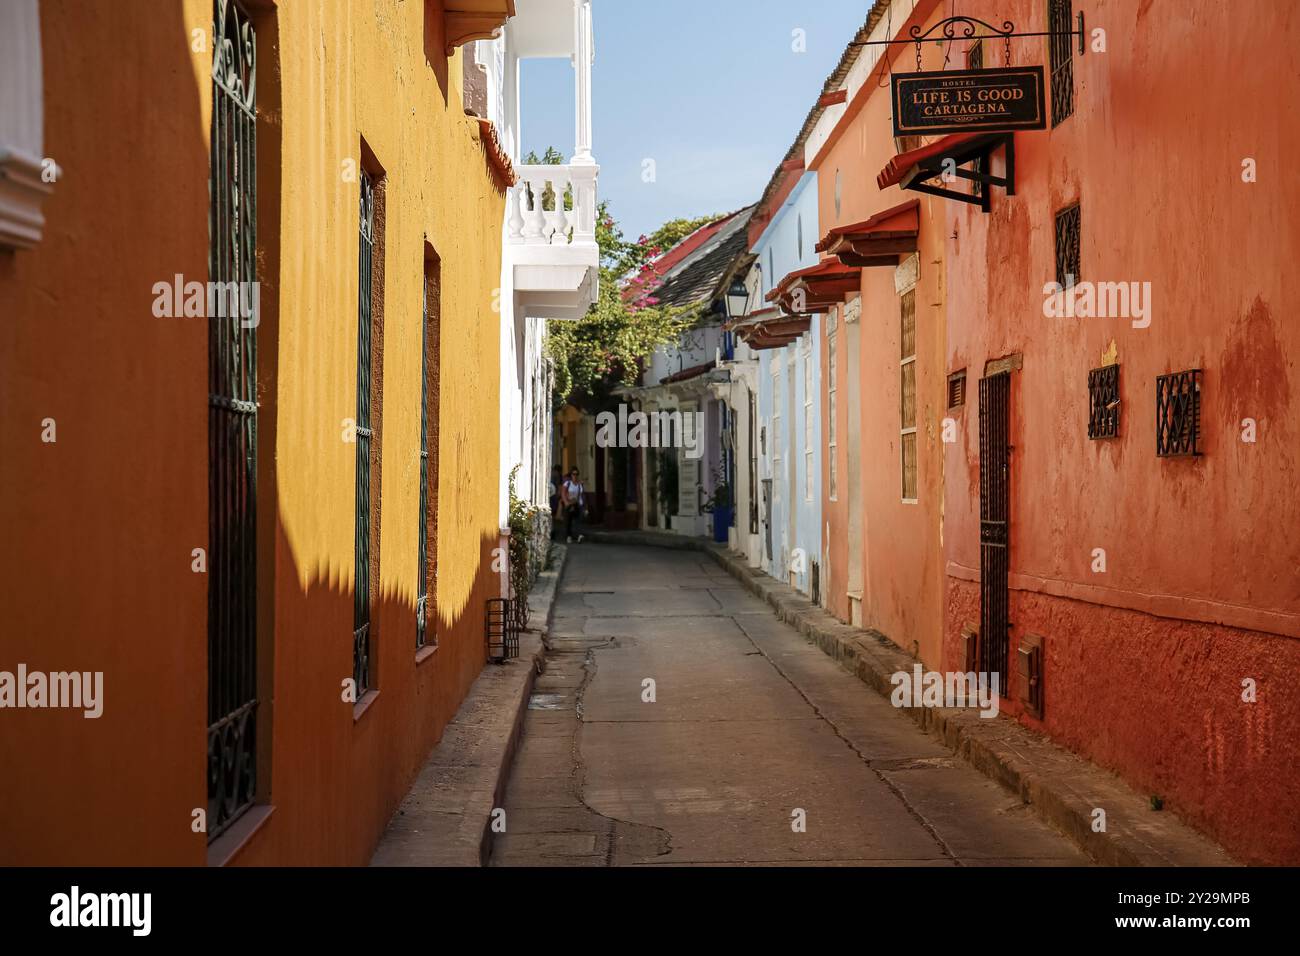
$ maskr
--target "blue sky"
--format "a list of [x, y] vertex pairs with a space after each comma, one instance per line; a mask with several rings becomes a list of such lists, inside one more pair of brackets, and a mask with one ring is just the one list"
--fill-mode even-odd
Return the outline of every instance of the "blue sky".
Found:
[[[757, 200], [850, 39], [866, 18], [871, 0], [592, 0], [597, 55], [594, 66], [593, 153], [601, 168], [598, 190], [629, 239], [651, 232], [667, 219], [732, 211]], [[573, 71], [568, 60], [537, 60], [524, 63], [522, 78], [522, 152], [554, 145], [568, 157], [573, 149]], [[656, 182], [642, 182], [643, 160], [655, 161]], [[793, 51], [795, 29], [805, 31], [806, 53]]]

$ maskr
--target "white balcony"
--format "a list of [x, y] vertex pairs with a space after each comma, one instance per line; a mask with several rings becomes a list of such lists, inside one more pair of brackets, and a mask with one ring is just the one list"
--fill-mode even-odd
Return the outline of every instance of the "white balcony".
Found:
[[514, 270], [514, 285], [530, 315], [547, 318], [580, 319], [595, 298], [599, 256], [595, 235], [597, 166], [591, 165], [525, 165], [517, 167], [518, 182], [508, 195], [505, 253]]
[[[595, 238], [598, 168], [591, 152], [591, 75], [594, 47], [590, 0], [516, 0], [516, 15], [505, 26], [502, 53], [503, 82], [501, 107], [507, 127], [506, 139], [519, 181], [508, 193], [503, 251], [520, 307], [529, 317], [574, 320], [584, 317], [598, 293], [599, 252]], [[561, 58], [573, 63], [575, 120], [573, 154], [565, 165], [525, 165], [520, 163], [521, 125], [519, 94], [519, 62], [530, 58]]]

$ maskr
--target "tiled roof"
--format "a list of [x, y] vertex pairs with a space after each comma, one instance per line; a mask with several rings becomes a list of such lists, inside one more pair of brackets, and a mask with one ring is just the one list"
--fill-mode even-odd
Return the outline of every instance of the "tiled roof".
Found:
[[735, 272], [736, 262], [746, 255], [748, 246], [746, 230], [753, 206], [735, 213], [710, 239], [679, 262], [665, 275], [661, 283], [648, 293], [660, 304], [677, 307], [708, 304], [722, 294], [724, 285]]

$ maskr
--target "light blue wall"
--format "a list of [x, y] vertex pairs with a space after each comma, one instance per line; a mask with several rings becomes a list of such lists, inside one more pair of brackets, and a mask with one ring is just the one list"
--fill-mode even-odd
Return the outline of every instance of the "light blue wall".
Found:
[[[760, 477], [771, 477], [775, 493], [772, 514], [772, 558], [764, 560], [764, 571], [781, 581], [788, 581], [794, 548], [802, 548], [807, 558], [803, 571], [796, 575], [796, 585], [806, 593], [810, 593], [812, 563], [821, 564], [821, 470], [822, 466], [820, 345], [822, 330], [821, 316], [814, 316], [809, 331], [800, 340], [781, 349], [759, 351], [759, 419], [767, 434], [766, 448], [760, 459]], [[762, 274], [762, 289], [764, 297], [787, 273], [818, 264], [819, 257], [814, 248], [820, 236], [818, 219], [816, 173], [805, 173], [753, 248]], [[773, 474], [774, 447], [773, 414], [775, 401], [773, 363], [780, 363], [784, 402], [781, 417], [782, 470]], [[811, 355], [811, 380], [808, 391], [812, 401], [812, 428], [807, 430], [804, 419], [805, 355]], [[813, 449], [811, 475], [806, 476], [804, 452], [809, 447]], [[791, 358], [794, 362], [794, 376], [789, 375]], [[806, 490], [811, 480], [811, 501]]]

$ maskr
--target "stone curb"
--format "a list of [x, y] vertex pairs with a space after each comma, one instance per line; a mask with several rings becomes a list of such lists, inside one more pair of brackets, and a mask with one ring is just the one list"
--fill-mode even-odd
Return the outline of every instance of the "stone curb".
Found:
[[[1152, 811], [1147, 800], [1114, 775], [1008, 718], [984, 719], [968, 709], [902, 708], [918, 725], [988, 777], [1013, 792], [1097, 863], [1110, 866], [1232, 866], [1238, 864], [1220, 847], [1167, 811]], [[597, 543], [634, 544], [707, 552], [745, 588], [771, 606], [777, 616], [881, 696], [889, 697], [893, 690], [892, 674], [911, 671], [917, 660], [900, 649], [882, 633], [845, 624], [788, 585], [782, 584], [717, 544], [701, 539], [658, 532], [587, 532], [587, 539]], [[1106, 832], [1093, 832], [1093, 813], [1098, 807], [1106, 811]]]
[[553, 544], [551, 569], [541, 572], [529, 596], [530, 630], [520, 636], [520, 657], [501, 666], [486, 664], [390, 821], [372, 857], [370, 866], [481, 867], [487, 863], [491, 842], [491, 814], [501, 806], [535, 678], [544, 665], [545, 637], [550, 627], [559, 584], [567, 558], [567, 547]]

